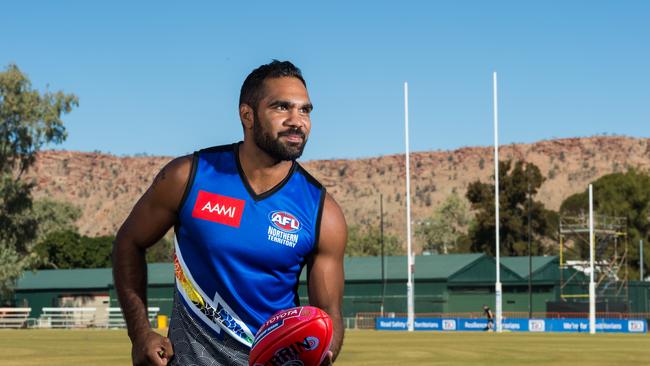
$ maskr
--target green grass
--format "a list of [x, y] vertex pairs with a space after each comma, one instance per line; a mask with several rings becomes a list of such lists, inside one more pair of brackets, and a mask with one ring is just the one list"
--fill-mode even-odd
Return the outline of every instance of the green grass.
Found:
[[[592, 366], [629, 364], [633, 363], [644, 364], [650, 359], [649, 339], [647, 335], [609, 334], [590, 335], [586, 334], [472, 333], [401, 332], [379, 331], [347, 331], [343, 351], [335, 365], [496, 365], [500, 366], [519, 365], [587, 365]], [[130, 344], [125, 332], [121, 330], [0, 330], [1, 365], [32, 365], [36, 366], [75, 365], [130, 365]]]
[[496, 365], [500, 366], [521, 365], [576, 365], [619, 365], [633, 363], [645, 364], [650, 357], [649, 338], [644, 335], [616, 334], [603, 334], [591, 335], [587, 334], [535, 333], [505, 333], [501, 334], [478, 332], [465, 333], [417, 332], [413, 333], [382, 331], [349, 331], [346, 337], [344, 350], [339, 359], [341, 365]]
[[125, 331], [119, 330], [42, 330], [0, 330], [0, 345], [2, 365], [31, 365], [35, 366], [62, 365], [130, 365], [130, 343]]

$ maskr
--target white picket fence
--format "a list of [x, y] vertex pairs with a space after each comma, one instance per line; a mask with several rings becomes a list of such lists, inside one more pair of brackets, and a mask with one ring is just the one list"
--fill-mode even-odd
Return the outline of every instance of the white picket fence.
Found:
[[23, 328], [27, 326], [28, 318], [31, 312], [31, 308], [0, 308], [0, 328]]
[[[62, 328], [66, 329], [81, 328], [125, 328], [126, 326], [120, 307], [108, 307], [107, 311], [102, 311], [103, 316], [97, 317], [97, 308], [93, 307], [47, 307], [42, 309], [42, 313], [36, 322], [35, 327], [42, 328]], [[157, 318], [160, 308], [158, 307], [148, 307], [148, 316], [153, 328], [157, 323]]]
[[[125, 328], [126, 326], [125, 320], [124, 320], [121, 308], [117, 307], [108, 307], [108, 320], [106, 326], [108, 328]], [[157, 318], [160, 308], [158, 307], [148, 307], [148, 316], [150, 323], [152, 327], [157, 327]]]
[[97, 326], [96, 321], [96, 308], [92, 307], [44, 307], [37, 323], [37, 327], [42, 328], [64, 328], [68, 329], [73, 328], [92, 328]]

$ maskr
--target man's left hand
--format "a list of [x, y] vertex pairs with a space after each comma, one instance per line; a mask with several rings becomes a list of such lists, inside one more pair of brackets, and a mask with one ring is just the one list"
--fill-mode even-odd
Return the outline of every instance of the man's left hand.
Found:
[[333, 355], [332, 351], [328, 351], [326, 356], [322, 362], [320, 366], [328, 366], [333, 365]]

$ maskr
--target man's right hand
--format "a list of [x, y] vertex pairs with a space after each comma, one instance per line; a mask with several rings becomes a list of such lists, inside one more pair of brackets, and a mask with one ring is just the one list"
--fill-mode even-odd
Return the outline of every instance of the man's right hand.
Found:
[[132, 352], [132, 360], [134, 366], [163, 366], [167, 365], [173, 355], [173, 349], [169, 338], [163, 336], [150, 329], [149, 332], [133, 341]]
[[138, 201], [117, 234], [113, 249], [113, 267], [114, 283], [126, 322], [129, 336], [133, 344], [132, 351], [132, 360], [134, 365], [167, 365], [173, 354], [171, 343], [168, 339], [151, 330], [147, 310], [147, 275], [146, 250], [161, 239], [177, 221], [178, 211], [188, 181], [193, 159], [191, 155], [175, 159], [163, 168], [147, 191]]

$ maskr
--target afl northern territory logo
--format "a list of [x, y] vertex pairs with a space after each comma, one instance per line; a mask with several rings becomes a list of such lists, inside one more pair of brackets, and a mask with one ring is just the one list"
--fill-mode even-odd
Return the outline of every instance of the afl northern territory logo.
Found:
[[285, 211], [274, 211], [269, 214], [269, 219], [273, 225], [278, 229], [287, 233], [296, 233], [301, 229], [301, 225], [299, 220], [293, 215]]

